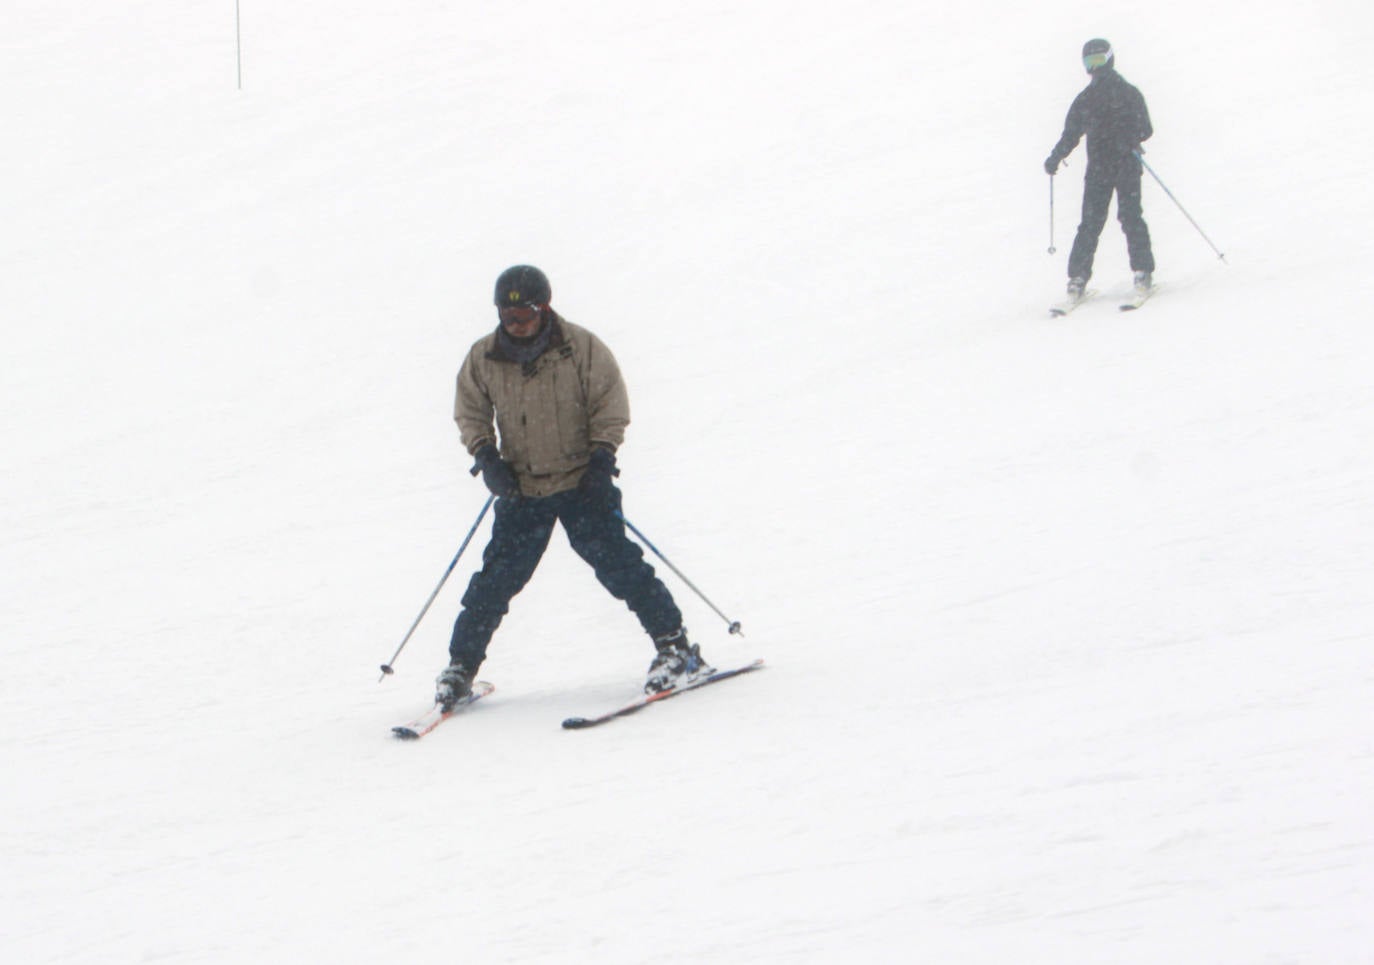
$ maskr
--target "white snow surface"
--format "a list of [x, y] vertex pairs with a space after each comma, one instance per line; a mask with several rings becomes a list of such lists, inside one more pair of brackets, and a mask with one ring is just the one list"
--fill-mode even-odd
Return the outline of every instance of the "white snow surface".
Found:
[[[970, 3], [599, 2], [243, 1], [241, 91], [229, 0], [7, 0], [0, 50], [0, 256], [5, 308], [1, 448], [0, 961], [27, 962], [1374, 962], [1374, 351], [1369, 14], [1355, 3]], [[394, 742], [389, 729], [425, 710], [486, 525], [384, 683], [379, 675], [484, 502], [451, 420], [452, 380], [466, 347], [493, 327], [492, 280], [517, 261], [545, 268], [560, 312], [606, 339], [628, 379], [635, 416], [620, 458], [627, 516], [747, 634], [741, 638], [661, 565], [702, 649], [720, 667], [766, 657], [768, 669], [585, 733], [558, 724], [633, 698], [652, 654], [648, 640], [559, 537], [496, 637], [483, 672], [497, 693], [416, 744]], [[1078, 46], [1097, 34], [1114, 41], [1121, 72], [1145, 92], [1157, 130], [1146, 158], [1228, 258], [1224, 264], [1151, 178], [1144, 197], [1164, 289], [1139, 313], [1116, 312], [1130, 275], [1116, 221], [1103, 232], [1092, 304], [1052, 321], [1079, 203], [1082, 147], [1057, 179], [1053, 258], [1044, 159], [1084, 78]]]

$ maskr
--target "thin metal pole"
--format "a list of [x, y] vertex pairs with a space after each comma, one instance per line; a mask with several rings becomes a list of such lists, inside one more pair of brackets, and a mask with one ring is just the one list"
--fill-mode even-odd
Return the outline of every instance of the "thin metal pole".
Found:
[[1056, 247], [1054, 243], [1054, 175], [1049, 176], [1049, 189], [1050, 241], [1048, 249], [1048, 253], [1053, 256], [1056, 252]]
[[381, 666], [382, 675], [378, 683], [394, 672], [393, 665], [406, 645], [456, 566], [460, 558], [472, 539], [482, 520], [496, 498], [494, 494], [489, 496], [450, 564], [398, 647], [391, 660]]
[[1225, 256], [1211, 240], [1196, 221], [1183, 206], [1159, 177], [1153, 169], [1144, 159], [1141, 151], [1135, 151], [1134, 154], [1143, 166], [1152, 176], [1160, 186], [1195, 228], [1222, 261], [1225, 262]]
[[236, 38], [237, 82], [237, 89], [242, 90], [242, 56], [241, 33], [240, 0], [235, 0]]
[[730, 634], [738, 634], [743, 636], [740, 623], [736, 621], [732, 621], [701, 592], [681, 571], [658, 550], [651, 541], [617, 509], [616, 514], [633, 533], [694, 592], [719, 616], [728, 624]]

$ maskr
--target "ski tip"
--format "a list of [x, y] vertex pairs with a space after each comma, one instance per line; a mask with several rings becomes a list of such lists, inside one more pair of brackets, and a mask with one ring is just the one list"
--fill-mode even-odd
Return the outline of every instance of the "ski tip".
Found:
[[563, 729], [579, 729], [587, 727], [591, 721], [584, 717], [572, 717], [565, 719], [562, 723]]
[[764, 667], [766, 661], [762, 658], [756, 658], [750, 662], [731, 669], [724, 670], [712, 675], [714, 677], [724, 674], [727, 675], [747, 672]]
[[399, 726], [392, 727], [393, 736], [400, 740], [418, 740], [419, 734], [407, 727]]

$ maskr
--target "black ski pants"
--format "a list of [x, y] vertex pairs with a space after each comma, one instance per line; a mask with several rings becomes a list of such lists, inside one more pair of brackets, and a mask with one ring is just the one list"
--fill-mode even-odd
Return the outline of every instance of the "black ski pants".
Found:
[[456, 620], [450, 645], [450, 660], [475, 673], [485, 658], [489, 641], [509, 608], [510, 601], [530, 580], [548, 545], [555, 523], [561, 522], [574, 551], [593, 567], [596, 577], [613, 596], [625, 602], [651, 637], [658, 638], [679, 629], [683, 618], [670, 593], [643, 557], [643, 550], [627, 536], [624, 522], [618, 515], [621, 498], [619, 490], [612, 487], [610, 500], [590, 499], [575, 489], [540, 498], [499, 498], [495, 504], [492, 535], [484, 551], [482, 568], [474, 574], [462, 599], [463, 609]]
[[1117, 216], [1126, 237], [1130, 266], [1133, 271], [1154, 272], [1155, 266], [1148, 227], [1143, 218], [1141, 189], [1142, 167], [1138, 158], [1129, 155], [1111, 161], [1094, 163], [1091, 159], [1086, 170], [1081, 221], [1072, 247], [1068, 265], [1068, 277], [1090, 278], [1100, 235], [1105, 225], [1112, 196], [1117, 197]]

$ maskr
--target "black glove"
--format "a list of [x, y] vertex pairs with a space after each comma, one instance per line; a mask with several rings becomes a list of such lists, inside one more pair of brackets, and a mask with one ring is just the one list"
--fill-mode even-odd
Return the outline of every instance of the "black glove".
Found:
[[587, 468], [577, 487], [580, 494], [590, 503], [613, 508], [616, 494], [612, 478], [620, 473], [616, 467], [614, 453], [608, 448], [598, 446], [593, 449]]
[[1061, 160], [1053, 155], [1051, 155], [1044, 161], [1044, 170], [1051, 176], [1055, 175], [1060, 164]]
[[483, 477], [483, 481], [491, 493], [498, 497], [505, 498], [519, 495], [520, 490], [516, 476], [509, 464], [502, 460], [496, 447], [489, 442], [478, 449], [475, 455], [476, 463], [472, 471], [475, 476], [479, 471]]

